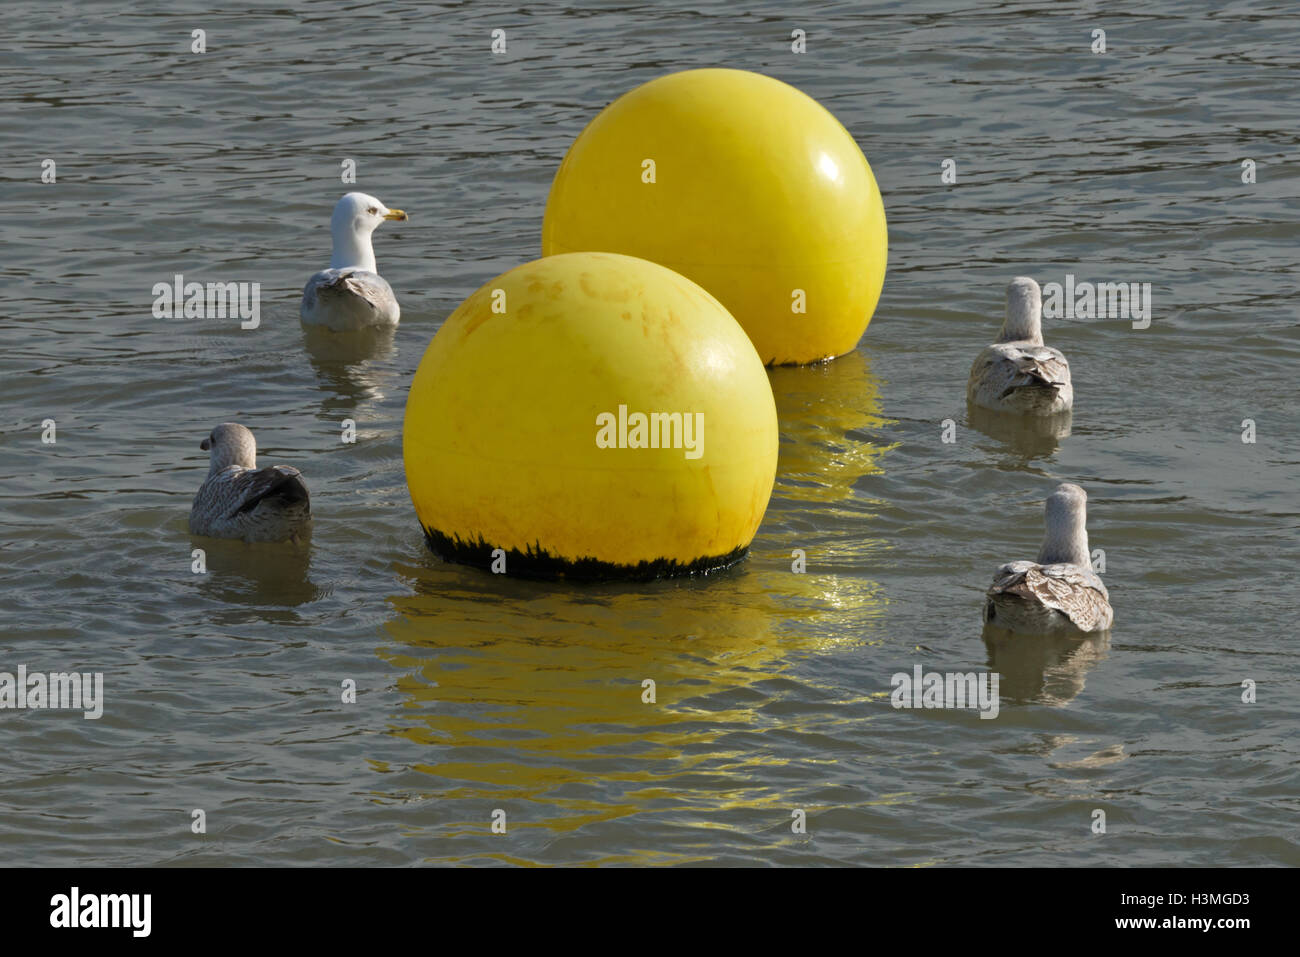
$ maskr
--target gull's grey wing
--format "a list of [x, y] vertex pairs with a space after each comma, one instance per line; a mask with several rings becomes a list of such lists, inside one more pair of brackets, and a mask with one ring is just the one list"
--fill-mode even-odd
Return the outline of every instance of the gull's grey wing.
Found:
[[272, 466], [255, 470], [244, 470], [231, 481], [233, 506], [224, 517], [230, 518], [237, 514], [251, 511], [264, 501], [278, 505], [291, 505], [300, 503], [309, 507], [309, 493], [298, 469], [287, 466]]
[[397, 323], [401, 311], [389, 283], [376, 273], [353, 268], [324, 270], [312, 276], [304, 288], [300, 314], [305, 321], [337, 328], [352, 328], [367, 325]]
[[1062, 385], [1070, 382], [1068, 362], [1058, 350], [1044, 346], [1029, 346], [1027, 347], [1016, 347], [1015, 352], [1008, 356], [1008, 360], [1013, 363], [1017, 373], [1031, 381], [1035, 381], [1047, 385]]
[[1026, 389], [1043, 398], [1027, 403], [1031, 405], [1051, 404], [1053, 395], [1072, 397], [1068, 362], [1060, 352], [1050, 347], [1013, 343], [998, 343], [985, 348], [973, 363], [967, 389], [968, 399], [978, 405], [994, 409], [1006, 407], [1008, 398], [1018, 390]]
[[1113, 611], [1108, 601], [1108, 592], [1098, 576], [1092, 570], [1069, 564], [1040, 565], [1030, 562], [1017, 562], [1000, 566], [988, 591], [990, 599], [1002, 594], [1017, 596], [1065, 614], [1079, 630], [1089, 632], [1109, 629], [1113, 620]]
[[1018, 561], [1005, 564], [999, 567], [995, 573], [993, 583], [991, 589], [998, 588], [1002, 580], [1020, 575], [1029, 569], [1036, 566], [1036, 563], [1031, 561]]
[[241, 538], [247, 541], [279, 541], [291, 538], [311, 520], [309, 493], [299, 471], [289, 466], [273, 466], [260, 469], [245, 469], [235, 464], [207, 478], [196, 495], [191, 511], [189, 525], [194, 534], [226, 538]]

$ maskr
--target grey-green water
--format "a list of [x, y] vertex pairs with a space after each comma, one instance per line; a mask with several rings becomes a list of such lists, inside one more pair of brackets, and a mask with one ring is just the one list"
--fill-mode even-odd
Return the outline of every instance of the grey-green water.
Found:
[[[1297, 530], [1296, 63], [1300, 24], [1295, 5], [1157, 2], [1135, 14], [1088, 4], [579, 5], [314, 3], [213, 12], [207, 4], [7, 3], [0, 54], [5, 211], [0, 223], [3, 510], [0, 669], [103, 671], [107, 702], [98, 722], [65, 712], [0, 711], [0, 861], [7, 864], [751, 863], [1201, 865], [1298, 863], [1295, 643]], [[747, 562], [710, 580], [580, 588], [515, 581], [440, 562], [425, 551], [403, 481], [400, 434], [405, 390], [426, 344], [452, 307], [487, 279], [536, 255], [546, 190], [568, 143], [600, 107], [639, 81], [703, 64], [756, 69], [797, 85], [835, 112], [869, 156], [889, 210], [891, 263], [879, 309], [857, 352], [823, 367], [772, 371], [783, 440], [775, 495]], [[1015, 275], [1152, 283], [1153, 323], [1047, 321], [1047, 338], [1071, 358], [1077, 395], [1071, 435], [1059, 440], [983, 432], [969, 424], [962, 391], [971, 359], [996, 331], [1006, 281]], [[1089, 490], [1092, 547], [1104, 549], [1116, 623], [1108, 641], [987, 643], [980, 632], [981, 593], [998, 563], [1035, 554], [1044, 495], [1061, 479]], [[358, 186], [412, 215], [379, 231], [377, 258], [404, 306], [400, 331], [359, 358], [306, 341], [296, 315], [301, 283], [328, 259], [328, 216], [346, 157], [358, 161]], [[197, 444], [214, 424], [235, 417], [256, 430], [264, 460], [303, 468], [318, 518], [303, 550], [208, 543], [208, 574], [192, 575], [186, 511], [207, 466]], [[262, 282], [262, 328], [151, 317], [151, 287], [173, 276]], [[917, 665], [936, 671], [1000, 670], [1001, 714], [892, 709], [889, 676]], [[341, 419], [357, 420], [358, 443], [339, 443]], [[507, 30], [507, 55], [488, 52], [495, 28]], [[792, 29], [808, 31], [808, 53], [790, 52]], [[957, 185], [940, 183], [943, 159], [957, 161]], [[645, 677], [657, 680], [658, 704], [640, 702]], [[807, 574], [790, 572], [792, 549], [807, 551]], [[57, 183], [39, 182], [44, 158], [57, 161]], [[45, 418], [57, 420], [57, 445], [40, 442]], [[345, 678], [360, 689], [355, 705], [339, 702]], [[808, 834], [791, 833], [796, 808], [808, 812]], [[191, 833], [192, 810], [206, 811], [207, 834]], [[507, 811], [507, 834], [490, 833], [496, 808]], [[1242, 159], [1256, 161], [1258, 182], [1242, 183]], [[1107, 30], [1107, 53], [1090, 51], [1096, 27]], [[1107, 834], [1090, 832], [1096, 808], [1107, 812]], [[201, 27], [209, 52], [188, 52]]]

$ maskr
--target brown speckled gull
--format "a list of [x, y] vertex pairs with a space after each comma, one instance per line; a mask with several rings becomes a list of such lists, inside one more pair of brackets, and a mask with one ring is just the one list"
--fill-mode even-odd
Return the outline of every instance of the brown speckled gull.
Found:
[[983, 408], [1020, 414], [1051, 415], [1072, 409], [1073, 393], [1068, 362], [1058, 350], [1044, 345], [1041, 329], [1041, 291], [1036, 281], [1029, 277], [1017, 277], [1008, 285], [1006, 317], [997, 341], [983, 350], [973, 363], [967, 389], [968, 401]]
[[1063, 631], [1100, 632], [1109, 630], [1114, 619], [1106, 587], [1092, 569], [1086, 527], [1086, 493], [1079, 486], [1066, 483], [1059, 486], [1046, 502], [1046, 534], [1037, 562], [1021, 561], [1005, 564], [998, 569], [988, 590], [984, 610], [984, 621], [1009, 631], [1044, 634]]
[[296, 538], [311, 520], [309, 494], [298, 470], [285, 465], [256, 469], [256, 445], [252, 432], [237, 423], [225, 423], [216, 427], [199, 448], [210, 452], [210, 470], [194, 500], [189, 520], [190, 531], [195, 534], [220, 538], [241, 539], [247, 542], [277, 542]]

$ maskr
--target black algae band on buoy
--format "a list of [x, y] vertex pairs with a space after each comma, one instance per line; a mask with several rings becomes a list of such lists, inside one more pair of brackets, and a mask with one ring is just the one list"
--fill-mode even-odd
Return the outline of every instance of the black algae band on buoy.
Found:
[[447, 560], [492, 571], [494, 567], [515, 577], [549, 580], [561, 579], [582, 582], [623, 581], [640, 582], [679, 577], [701, 577], [723, 571], [740, 562], [748, 552], [747, 547], [739, 547], [724, 555], [700, 558], [687, 562], [670, 559], [643, 561], [636, 565], [616, 564], [588, 557], [571, 560], [560, 559], [548, 553], [537, 545], [531, 546], [524, 552], [514, 549], [507, 551], [480, 540], [476, 543], [469, 543], [433, 530], [424, 529], [426, 542], [431, 551]]

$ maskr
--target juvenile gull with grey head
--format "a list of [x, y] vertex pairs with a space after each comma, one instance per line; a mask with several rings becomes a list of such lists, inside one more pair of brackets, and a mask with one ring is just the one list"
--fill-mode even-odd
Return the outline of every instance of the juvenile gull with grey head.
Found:
[[1077, 485], [1065, 483], [1057, 487], [1045, 504], [1046, 534], [1036, 562], [1021, 561], [1005, 564], [998, 569], [986, 597], [983, 616], [985, 621], [1008, 631], [1043, 634], [1064, 631], [1089, 633], [1108, 631], [1114, 619], [1106, 587], [1092, 568], [1086, 526], [1086, 492]]
[[1073, 393], [1068, 362], [1058, 350], [1044, 345], [1041, 328], [1041, 291], [1035, 279], [1021, 276], [1013, 279], [1007, 289], [1006, 317], [997, 341], [984, 349], [973, 363], [967, 389], [967, 400], [977, 406], [998, 411], [1039, 415], [1051, 415], [1072, 409]]
[[202, 442], [200, 448], [211, 453], [209, 474], [195, 496], [189, 520], [190, 531], [194, 534], [219, 538], [242, 539], [247, 542], [276, 542], [294, 538], [311, 520], [309, 494], [299, 470], [284, 465], [256, 469], [256, 444], [252, 432], [238, 423], [222, 423]]

